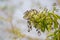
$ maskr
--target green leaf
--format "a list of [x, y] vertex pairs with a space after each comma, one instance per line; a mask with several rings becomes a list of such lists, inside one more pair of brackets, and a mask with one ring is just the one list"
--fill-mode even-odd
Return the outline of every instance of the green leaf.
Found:
[[41, 31], [44, 32], [45, 30], [44, 26], [43, 28], [42, 26]]
[[57, 19], [54, 18], [54, 27], [55, 29], [58, 28], [58, 24]]
[[54, 33], [50, 33], [49, 35], [48, 33], [48, 37], [54, 36]]
[[55, 15], [59, 18], [57, 19], [60, 19], [60, 16], [59, 15]]

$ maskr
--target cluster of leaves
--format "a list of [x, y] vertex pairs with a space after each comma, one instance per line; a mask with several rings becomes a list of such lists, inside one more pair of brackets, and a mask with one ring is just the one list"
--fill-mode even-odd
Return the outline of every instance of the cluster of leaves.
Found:
[[[27, 20], [29, 25], [32, 25], [30, 27], [28, 26], [30, 28], [32, 28], [32, 26], [39, 30], [41, 30], [43, 33], [45, 30], [50, 31], [53, 29], [55, 29], [55, 32], [54, 33], [49, 35], [50, 38], [51, 36], [51, 40], [60, 40], [60, 32], [58, 20], [60, 20], [60, 16], [56, 14], [55, 15], [55, 11], [57, 11], [55, 6], [54, 6], [52, 11], [49, 10], [45, 8], [44, 9], [43, 11], [38, 11], [34, 9], [32, 9], [28, 11], [25, 12], [25, 14], [23, 18]], [[58, 29], [58, 30], [57, 31], [57, 29]]]
[[[26, 11], [24, 17], [24, 18], [28, 20], [28, 22], [29, 20], [32, 25], [33, 23], [32, 27], [33, 26], [37, 29], [41, 30], [43, 32], [46, 30], [50, 31], [52, 28], [57, 29], [59, 24], [57, 21], [59, 18], [60, 20], [60, 16], [54, 13], [54, 11], [49, 11], [45, 9], [41, 12], [40, 11], [38, 12], [37, 10], [33, 9], [29, 11]], [[53, 27], [51, 26], [54, 25]]]
[[60, 40], [60, 30], [56, 30], [55, 32], [54, 30], [54, 33], [49, 34], [48, 37], [49, 40]]

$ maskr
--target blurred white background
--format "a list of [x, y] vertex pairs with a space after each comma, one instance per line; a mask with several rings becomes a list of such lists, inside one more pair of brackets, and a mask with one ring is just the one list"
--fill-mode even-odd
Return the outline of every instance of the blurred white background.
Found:
[[[38, 40], [45, 40], [46, 38], [47, 33], [46, 35], [46, 33], [42, 33], [39, 37], [36, 31], [35, 32], [35, 28], [33, 28], [31, 32], [27, 32], [28, 27], [27, 29], [27, 23], [25, 19], [23, 19], [24, 12], [31, 9], [37, 9], [37, 10], [41, 7], [45, 8], [45, 7], [51, 10], [52, 8], [53, 3], [56, 3], [57, 4], [57, 8], [60, 8], [60, 6], [58, 5], [60, 5], [58, 0], [0, 0], [0, 40], [12, 40], [12, 35], [5, 31], [6, 28], [11, 28], [11, 23], [14, 25], [12, 26], [15, 26], [20, 29], [21, 29], [21, 33], [26, 35], [26, 37], [21, 39], [20, 39], [19, 38], [15, 40], [27, 40], [29, 39], [27, 38], [28, 36], [32, 38], [34, 39], [32, 40], [36, 40], [33, 38], [38, 38]], [[9, 21], [8, 18], [12, 17], [10, 18], [12, 18], [12, 22], [10, 22], [6, 22], [7, 19]], [[60, 15], [59, 13], [60, 13], [60, 12], [59, 12], [56, 13]], [[11, 36], [10, 38], [8, 37]], [[3, 18], [2, 19], [2, 17], [3, 17]], [[6, 20], [5, 20], [5, 19], [6, 19]]]

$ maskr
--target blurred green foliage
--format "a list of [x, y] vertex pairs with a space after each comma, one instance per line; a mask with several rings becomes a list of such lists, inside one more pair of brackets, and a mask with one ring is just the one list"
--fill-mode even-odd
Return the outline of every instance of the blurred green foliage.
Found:
[[[52, 34], [53, 38], [52, 36], [52, 40], [60, 40], [60, 30], [56, 30], [59, 28], [59, 24], [57, 20], [59, 19], [60, 21], [60, 16], [56, 14], [55, 15], [56, 8], [54, 4], [53, 6], [53, 10], [51, 11], [45, 8], [44, 9], [41, 13], [41, 11], [36, 11], [38, 10], [32, 9], [30, 10], [25, 12], [25, 14], [23, 18], [30, 22], [31, 24], [29, 25], [31, 25], [37, 29], [42, 30], [40, 31], [45, 32], [46, 29], [48, 32], [52, 30], [52, 29], [56, 29], [54, 30], [58, 32], [54, 32], [54, 34]], [[29, 23], [28, 22], [28, 24], [29, 24]], [[54, 25], [54, 26], [53, 27], [53, 25]]]

